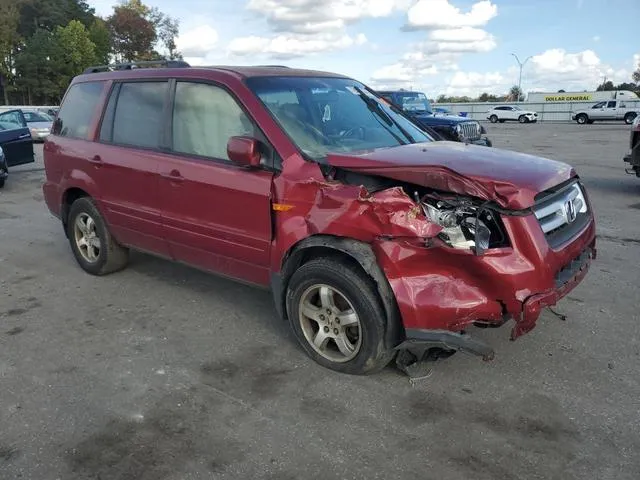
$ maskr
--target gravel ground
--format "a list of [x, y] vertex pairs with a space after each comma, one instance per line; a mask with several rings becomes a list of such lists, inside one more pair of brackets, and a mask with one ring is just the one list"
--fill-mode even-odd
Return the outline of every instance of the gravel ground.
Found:
[[0, 196], [0, 479], [182, 480], [187, 479], [388, 479], [392, 478], [485, 479], [637, 480], [640, 470], [640, 392], [637, 293], [640, 244], [640, 179], [624, 174], [622, 158], [627, 149], [628, 127], [621, 125], [538, 124], [486, 126], [496, 146], [568, 161], [576, 167], [586, 183], [598, 218], [599, 256], [586, 280], [557, 307], [569, 319], [564, 322], [546, 312], [533, 332], [511, 343], [508, 328], [471, 332], [495, 346], [497, 357], [490, 364], [460, 353], [435, 365], [431, 376], [413, 385], [393, 367], [373, 377], [348, 377], [321, 368], [307, 359], [275, 314], [269, 294], [146, 255], [134, 254], [129, 269], [100, 279], [86, 274], [76, 265], [59, 224], [47, 211], [41, 193], [42, 162], [15, 169]]

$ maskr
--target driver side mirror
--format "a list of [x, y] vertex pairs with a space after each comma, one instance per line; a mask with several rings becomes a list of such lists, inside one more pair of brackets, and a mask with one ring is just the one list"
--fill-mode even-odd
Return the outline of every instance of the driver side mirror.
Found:
[[239, 165], [247, 167], [256, 167], [260, 166], [261, 156], [259, 149], [259, 141], [253, 138], [246, 136], [234, 136], [229, 139], [227, 145], [227, 155], [230, 160]]

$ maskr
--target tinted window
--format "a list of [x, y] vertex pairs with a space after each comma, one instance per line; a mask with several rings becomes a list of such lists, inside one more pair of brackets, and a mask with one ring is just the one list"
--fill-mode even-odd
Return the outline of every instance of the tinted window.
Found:
[[168, 86], [168, 82], [135, 82], [122, 84], [117, 100], [113, 121], [112, 142], [118, 144], [145, 147], [157, 147], [160, 143], [161, 129], [163, 118], [163, 108]]
[[67, 94], [61, 107], [53, 128], [53, 133], [62, 136], [76, 138], [86, 139], [89, 132], [89, 127], [104, 86], [104, 82], [87, 82], [73, 85]]
[[172, 127], [173, 148], [176, 152], [220, 159], [228, 160], [227, 151], [227, 143], [230, 137], [243, 135], [256, 136], [254, 125], [231, 95], [223, 89], [212, 85], [186, 82], [178, 82], [176, 88]]
[[614, 101], [609, 101], [607, 107], [610, 108], [615, 108], [616, 106], [616, 102]]

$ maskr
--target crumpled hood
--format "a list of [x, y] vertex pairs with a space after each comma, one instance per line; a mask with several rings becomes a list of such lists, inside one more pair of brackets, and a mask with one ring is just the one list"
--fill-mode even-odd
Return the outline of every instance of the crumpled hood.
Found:
[[465, 195], [469, 195], [496, 202], [500, 206], [507, 209], [520, 210], [533, 206], [537, 194], [576, 176], [574, 169], [568, 164], [535, 156], [504, 150], [454, 142], [441, 141], [437, 142], [410, 144], [394, 147], [350, 154], [335, 153], [328, 155], [327, 161], [332, 166], [393, 179], [439, 190]]

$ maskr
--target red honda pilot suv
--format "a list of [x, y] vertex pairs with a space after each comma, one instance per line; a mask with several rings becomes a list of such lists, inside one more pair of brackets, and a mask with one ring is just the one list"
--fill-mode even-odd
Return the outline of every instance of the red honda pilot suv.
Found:
[[287, 319], [306, 353], [321, 365], [342, 372], [360, 374], [379, 370], [395, 358], [400, 367], [411, 367], [428, 355], [465, 351], [489, 359], [493, 348], [469, 335], [470, 326], [498, 326], [513, 320], [512, 340], [533, 329], [542, 309], [553, 305], [583, 279], [595, 254], [595, 222], [587, 194], [575, 171], [568, 164], [514, 152], [456, 142], [436, 141], [362, 82], [337, 74], [273, 66], [196, 68], [179, 61], [156, 65], [130, 64], [92, 68], [72, 80], [44, 148], [46, 179], [43, 189], [48, 209], [61, 221], [78, 264], [88, 273], [101, 276], [126, 267], [129, 249], [140, 250], [270, 289], [279, 315]]

